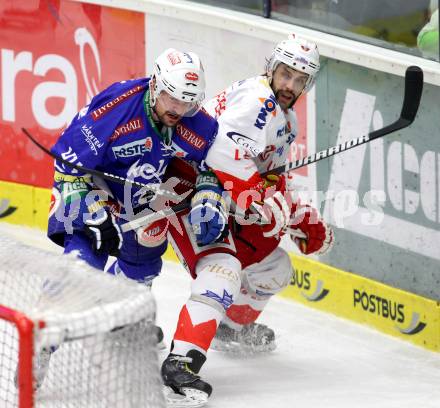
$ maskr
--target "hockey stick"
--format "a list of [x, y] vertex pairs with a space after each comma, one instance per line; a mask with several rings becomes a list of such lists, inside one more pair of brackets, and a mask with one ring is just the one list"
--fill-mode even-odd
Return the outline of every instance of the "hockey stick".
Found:
[[409, 126], [414, 120], [419, 107], [423, 88], [423, 72], [421, 68], [417, 66], [411, 66], [406, 69], [405, 79], [404, 99], [400, 116], [395, 122], [389, 125], [365, 135], [326, 149], [295, 161], [273, 169], [262, 174], [263, 177], [272, 174], [280, 174], [306, 166], [328, 158], [342, 152], [372, 141]]
[[[262, 174], [263, 177], [269, 174], [281, 174], [328, 158], [344, 151], [379, 138], [409, 126], [414, 120], [418, 110], [423, 88], [423, 72], [418, 66], [411, 66], [406, 69], [405, 80], [404, 98], [400, 116], [394, 123], [372, 132], [367, 135], [346, 142], [311, 155], [297, 161], [288, 163], [284, 165]], [[129, 222], [124, 225], [125, 230], [133, 229], [131, 225], [141, 226], [157, 220], [154, 213], [141, 217], [132, 224]], [[166, 214], [170, 214], [175, 207], [168, 209]], [[179, 211], [189, 207], [189, 203], [183, 208], [179, 207]], [[181, 207], [186, 204], [182, 202]], [[168, 216], [164, 214], [163, 217]]]
[[184, 201], [174, 206], [163, 209], [156, 212], [153, 212], [144, 216], [139, 217], [124, 223], [121, 227], [122, 232], [126, 232], [132, 230], [134, 230], [138, 228], [147, 226], [152, 223], [159, 220], [169, 217], [187, 209], [190, 207], [190, 202]]
[[[190, 208], [190, 202], [183, 202], [174, 206], [136, 218], [121, 225], [122, 232], [126, 232], [132, 230], [142, 227], [144, 227], [154, 222], [178, 213], [185, 210]], [[290, 229], [290, 233], [292, 236], [305, 239], [307, 237], [302, 231], [295, 229]], [[229, 212], [229, 215], [235, 217], [237, 213]], [[267, 224], [270, 221], [266, 221]]]
[[[414, 120], [418, 110], [423, 88], [423, 72], [418, 66], [411, 66], [406, 69], [405, 80], [404, 98], [400, 117], [395, 122], [385, 127], [372, 132], [366, 135], [326, 149], [301, 159], [276, 168], [262, 174], [263, 177], [270, 174], [281, 174], [328, 158], [342, 152], [384, 136], [409, 126]], [[22, 128], [23, 132], [41, 149], [51, 156], [63, 163], [86, 173], [94, 174], [106, 179], [123, 184], [128, 183], [142, 187], [147, 187], [148, 185], [128, 180], [117, 176], [72, 164], [49, 151], [35, 140], [26, 129]], [[184, 202], [174, 206], [139, 218], [128, 222], [122, 227], [123, 231], [127, 231], [169, 216], [171, 214], [182, 211], [190, 207], [188, 202]]]
[[125, 185], [127, 184], [142, 188], [142, 189], [149, 190], [153, 193], [158, 194], [164, 197], [172, 200], [181, 201], [181, 197], [177, 194], [173, 192], [161, 189], [155, 184], [146, 184], [125, 178], [105, 172], [103, 172], [72, 163], [56, 154], [52, 152], [36, 140], [25, 128], [21, 128], [24, 134], [40, 149], [53, 158], [69, 167], [84, 173], [90, 174], [119, 184]]

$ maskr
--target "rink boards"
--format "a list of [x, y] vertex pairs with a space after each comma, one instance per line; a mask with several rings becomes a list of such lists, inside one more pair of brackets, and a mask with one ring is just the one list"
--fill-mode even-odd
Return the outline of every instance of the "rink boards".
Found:
[[416, 344], [430, 350], [440, 351], [440, 308], [438, 302], [356, 275], [304, 257], [291, 255], [294, 268], [294, 273], [289, 286], [281, 295], [312, 307], [360, 323], [365, 324], [382, 332]]
[[[438, 302], [356, 275], [307, 258], [291, 254], [294, 271], [289, 287], [283, 292], [282, 296], [312, 307], [358, 323], [365, 324], [377, 330], [433, 351], [440, 351], [440, 307]], [[0, 220], [15, 224], [32, 226], [44, 229], [47, 223], [47, 213], [52, 204], [49, 190], [26, 185], [0, 181]], [[178, 260], [170, 248], [165, 257], [169, 259]]]

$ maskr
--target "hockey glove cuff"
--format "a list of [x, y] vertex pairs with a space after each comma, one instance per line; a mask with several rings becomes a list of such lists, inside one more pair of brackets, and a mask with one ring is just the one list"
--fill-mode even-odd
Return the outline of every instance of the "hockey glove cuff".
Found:
[[198, 176], [196, 186], [197, 191], [191, 201], [191, 210], [189, 216], [189, 221], [192, 227], [198, 245], [202, 246], [221, 241], [225, 237], [228, 232], [228, 218], [226, 204], [221, 195], [222, 191], [214, 174], [210, 172], [204, 172]]

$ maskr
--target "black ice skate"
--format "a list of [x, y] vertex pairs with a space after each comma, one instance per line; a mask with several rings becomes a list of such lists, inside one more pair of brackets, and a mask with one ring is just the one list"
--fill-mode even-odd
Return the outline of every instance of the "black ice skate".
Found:
[[252, 323], [248, 325], [244, 325], [241, 331], [235, 330], [224, 323], [219, 324], [215, 337], [211, 344], [211, 349], [219, 351], [224, 351], [238, 353], [255, 353], [273, 351], [276, 347], [274, 331], [265, 325], [257, 323]]
[[211, 385], [202, 380], [197, 374], [206, 359], [203, 354], [195, 350], [191, 350], [186, 356], [182, 356], [171, 353], [162, 364], [161, 373], [165, 386], [165, 394], [168, 407], [177, 408], [184, 408], [188, 407], [195, 408], [204, 406], [212, 392]]

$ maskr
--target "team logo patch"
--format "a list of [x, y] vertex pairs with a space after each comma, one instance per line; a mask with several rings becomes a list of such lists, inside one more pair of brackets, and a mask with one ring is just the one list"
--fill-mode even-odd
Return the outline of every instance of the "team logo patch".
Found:
[[98, 154], [98, 149], [102, 148], [104, 145], [104, 143], [100, 142], [98, 138], [93, 134], [92, 130], [92, 126], [87, 126], [85, 123], [81, 128], [81, 132], [83, 133], [85, 142], [89, 145], [90, 149], [96, 157]]
[[168, 228], [169, 223], [169, 219], [162, 219], [151, 224], [147, 227], [138, 228], [137, 233], [138, 243], [143, 246], [148, 247], [156, 247], [160, 245], [166, 241], [166, 236]]
[[193, 81], [197, 81], [199, 78], [198, 74], [194, 72], [188, 72], [185, 74], [185, 78], [188, 80]]
[[167, 57], [171, 64], [174, 65], [181, 63], [181, 60], [178, 54], [174, 52], [168, 54]]
[[118, 127], [113, 133], [110, 137], [109, 141], [114, 141], [118, 139], [120, 136], [131, 133], [144, 128], [144, 126], [143, 121], [139, 118], [134, 118], [128, 122]]
[[151, 137], [147, 137], [145, 141], [145, 148], [148, 150], [146, 151], [150, 151], [152, 150], [153, 142]]
[[160, 182], [162, 181], [162, 177], [166, 171], [167, 163], [164, 159], [159, 160], [159, 162], [155, 163], [141, 163], [139, 158], [136, 162], [131, 165], [127, 173], [127, 178], [132, 177], [132, 178], [141, 177], [146, 180], [150, 180], [155, 179]]
[[254, 124], [254, 126], [260, 129], [263, 129], [266, 124], [267, 120], [267, 116], [270, 112], [275, 118], [276, 114], [276, 105], [277, 103], [274, 95], [272, 95], [267, 99], [263, 98], [259, 98], [260, 102], [264, 105], [261, 108], [257, 118]]
[[226, 93], [227, 92], [223, 91], [215, 97], [217, 102], [217, 104], [215, 108], [216, 117], [219, 117], [221, 114], [226, 108]]
[[139, 85], [116, 97], [116, 98], [91, 112], [91, 115], [94, 121], [100, 119], [101, 117], [109, 112], [121, 103], [125, 101], [132, 96], [144, 90], [143, 86]]
[[202, 149], [206, 146], [206, 142], [202, 137], [198, 135], [190, 129], [180, 123], [176, 125], [176, 133], [184, 140], [189, 144], [198, 150]]
[[295, 58], [295, 61], [299, 62], [305, 65], [308, 65], [308, 61], [303, 57], [299, 57]]
[[223, 294], [224, 295], [220, 296], [214, 292], [209, 290], [206, 290], [206, 292], [200, 295], [205, 296], [216, 301], [222, 305], [225, 310], [226, 310], [232, 305], [233, 301], [233, 295], [228, 293], [224, 288], [223, 293]]
[[245, 135], [241, 134], [237, 132], [227, 132], [227, 137], [234, 141], [236, 144], [241, 146], [252, 153], [256, 156], [258, 156], [261, 152], [255, 148], [256, 141], [253, 139]]
[[171, 145], [161, 145], [161, 152], [162, 150], [164, 156], [171, 156], [175, 157], [182, 158], [186, 157], [188, 153], [179, 146], [173, 141]]
[[142, 140], [138, 141], [135, 141], [121, 146], [113, 147], [112, 150], [116, 158], [124, 158], [136, 156], [140, 156], [150, 150], [146, 147], [146, 143]]

